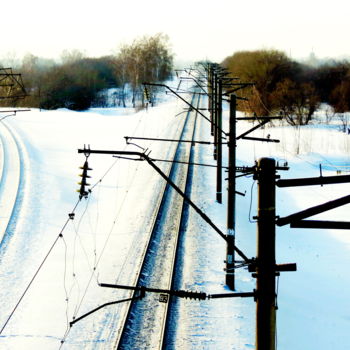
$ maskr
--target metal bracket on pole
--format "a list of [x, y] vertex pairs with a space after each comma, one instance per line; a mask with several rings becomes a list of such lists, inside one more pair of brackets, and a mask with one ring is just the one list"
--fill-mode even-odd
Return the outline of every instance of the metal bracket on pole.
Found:
[[[212, 121], [204, 114], [198, 109], [193, 106], [192, 104], [187, 101], [182, 97], [175, 91], [168, 86], [164, 84], [154, 83], [144, 82], [143, 85], [146, 86], [153, 86], [164, 87], [166, 88], [176, 96], [184, 102], [192, 109], [194, 110], [205, 119], [210, 122], [212, 123]], [[223, 134], [226, 135], [225, 131], [223, 131], [220, 127], [219, 131]]]
[[141, 299], [145, 296], [145, 292], [140, 287], [140, 294], [134, 297], [106, 303], [101, 305], [90, 311], [75, 319], [69, 323], [69, 324], [71, 328], [74, 324], [90, 315], [103, 308], [107, 306], [118, 304], [124, 302], [126, 302]]
[[[202, 218], [206, 222], [227, 242], [227, 237], [210, 219], [185, 193], [183, 193], [179, 187], [163, 173], [161, 169], [157, 166], [155, 164], [149, 156], [144, 153], [139, 152], [121, 151], [100, 150], [84, 149], [78, 149], [78, 153], [100, 154], [113, 155], [128, 156], [132, 156], [139, 157], [139, 159], [133, 159], [137, 160], [141, 159], [147, 161], [148, 164], [151, 165], [156, 172], [176, 191]], [[236, 246], [234, 246], [234, 250], [248, 263], [251, 260]]]
[[[281, 226], [289, 224], [293, 227], [300, 228], [317, 228], [349, 229], [350, 223], [348, 222], [330, 221], [304, 220], [304, 219], [344, 205], [350, 203], [350, 195], [349, 195], [315, 206], [276, 220], [276, 225]], [[341, 176], [337, 176], [329, 176], [327, 177], [323, 176], [308, 178], [284, 179], [280, 179], [275, 182], [278, 187], [292, 187], [301, 186], [324, 185], [329, 184], [350, 183], [350, 175], [345, 175]]]
[[255, 177], [258, 181], [258, 200], [257, 233], [257, 258], [255, 262], [250, 265], [249, 269], [257, 280], [257, 286], [256, 290], [257, 296], [256, 300], [257, 304], [256, 309], [256, 350], [276, 350], [276, 276], [281, 271], [296, 271], [296, 264], [290, 264], [276, 265], [276, 249], [275, 245], [276, 217], [275, 210], [276, 194], [276, 184], [275, 182], [277, 177], [276, 170], [279, 169], [274, 159], [268, 158], [261, 158], [257, 164]]
[[[214, 294], [207, 294], [203, 292], [198, 292], [182, 290], [171, 290], [167, 289], [153, 288], [142, 286], [131, 286], [112, 284], [101, 283], [100, 286], [103, 287], [118, 289], [124, 289], [129, 290], [142, 291], [142, 293], [150, 292], [151, 293], [156, 293], [165, 294], [182, 298], [195, 299], [201, 300], [212, 299], [224, 298], [241, 297], [241, 298], [248, 297], [255, 297], [255, 292], [228, 293]], [[164, 303], [164, 298], [163, 300], [159, 300]]]

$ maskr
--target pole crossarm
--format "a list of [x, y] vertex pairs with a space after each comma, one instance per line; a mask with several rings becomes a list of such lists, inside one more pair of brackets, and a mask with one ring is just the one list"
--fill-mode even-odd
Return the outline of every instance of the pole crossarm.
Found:
[[290, 226], [292, 228], [299, 228], [318, 229], [341, 229], [350, 230], [350, 222], [336, 221], [332, 221], [312, 220], [299, 220], [301, 221], [296, 221], [291, 223]]
[[[297, 271], [297, 267], [296, 263], [285, 263], [283, 264], [276, 264], [275, 267], [274, 271], [277, 272], [292, 272]], [[248, 267], [248, 271], [251, 272], [256, 272], [257, 268], [257, 263], [256, 260], [254, 264], [254, 262]], [[256, 277], [256, 275], [255, 275], [252, 277]]]
[[243, 136], [245, 137], [241, 137], [241, 139], [246, 140], [254, 141], [269, 142], [278, 143], [281, 141], [277, 139], [264, 138], [252, 137]]
[[[164, 159], [150, 158], [151, 161], [156, 162], [163, 162], [174, 163], [191, 165], [196, 166], [212, 167], [216, 169], [217, 165], [210, 164], [206, 164], [194, 162], [189, 162], [172, 160]], [[113, 156], [117, 158], [124, 159], [134, 160], [136, 159], [124, 157], [118, 156]], [[224, 166], [221, 168], [228, 169], [228, 167], [226, 166]]]
[[284, 179], [280, 179], [276, 181], [276, 185], [279, 187], [292, 187], [303, 186], [318, 185], [335, 184], [346, 183], [350, 182], [350, 175], [339, 175], [335, 176], [323, 176], [308, 178], [304, 178]]
[[344, 205], [350, 203], [350, 195], [348, 195], [332, 201], [327, 202], [317, 206], [315, 206], [288, 216], [282, 218], [278, 218], [275, 223], [279, 226], [283, 226], [288, 224], [297, 223], [304, 219], [314, 215], [316, 215], [324, 212]]
[[[153, 86], [164, 87], [166, 88], [176, 96], [184, 102], [192, 109], [194, 110], [199, 114], [205, 119], [211, 123], [213, 123], [209, 118], [198, 109], [193, 106], [192, 104], [187, 101], [182, 97], [175, 91], [168, 86], [164, 84], [156, 83], [152, 83], [144, 82], [143, 85], [146, 86]], [[216, 125], [215, 125], [221, 133], [223, 133], [226, 137], [226, 132], [224, 131]]]
[[[199, 92], [188, 90], [177, 90], [177, 92], [176, 90], [177, 94], [186, 94], [190, 93], [199, 95], [203, 96], [207, 96], [207, 93]], [[168, 94], [168, 91], [165, 91], [166, 94]]]
[[27, 112], [32, 110], [30, 109], [21, 109], [5, 110], [1, 110], [0, 108], [0, 114], [5, 113], [12, 113], [23, 112]]
[[[158, 166], [156, 166], [152, 159], [147, 155], [145, 153], [129, 151], [121, 151], [99, 150], [92, 150], [90, 148], [78, 149], [78, 153], [91, 154], [105, 154], [127, 156], [135, 156], [146, 161], [157, 173], [176, 191], [202, 218], [206, 222], [227, 242], [227, 235], [224, 234], [210, 219], [186, 194], [182, 192], [180, 188], [171, 180], [166, 176]], [[246, 262], [250, 261], [246, 255], [237, 247], [235, 245], [234, 249]]]
[[[171, 139], [157, 138], [139, 137], [135, 137], [125, 136], [126, 141], [128, 144], [128, 140], [136, 139], [139, 140], [161, 141], [168, 142], [180, 142], [196, 144], [215, 145], [216, 143], [208, 141], [193, 140], [189, 140]], [[223, 144], [225, 144], [224, 142]]]
[[203, 85], [199, 84], [201, 83], [193, 77], [180, 77], [181, 80], [193, 80], [196, 84], [203, 92], [207, 97], [208, 95], [208, 94], [204, 88], [203, 89]]
[[251, 297], [255, 298], [256, 296], [256, 292], [239, 292], [237, 293], [229, 293], [215, 294], [207, 295], [208, 300], [209, 299], [226, 298], [238, 297], [242, 298]]
[[9, 96], [0, 96], [0, 99], [21, 99], [29, 95], [11, 95]]
[[252, 86], [255, 84], [253, 83], [232, 83], [231, 86], [237, 86], [236, 88], [232, 89], [229, 90], [224, 93], [223, 95], [229, 95], [233, 93], [234, 93], [239, 90], [247, 87]]
[[274, 120], [280, 120], [284, 118], [280, 116], [263, 116], [261, 117], [253, 116], [251, 117], [237, 117], [236, 120], [253, 121], [260, 121], [269, 120], [267, 121]]
[[[200, 70], [196, 69], [195, 70], [199, 76], [200, 79], [207, 80], [207, 79], [204, 73], [203, 74]], [[195, 69], [187, 70], [189, 69], [184, 69], [184, 72], [188, 74], [189, 76], [194, 77], [193, 73], [192, 75], [192, 70], [193, 70]]]
[[254, 131], [263, 126], [269, 122], [269, 120], [264, 120], [257, 125], [245, 132], [239, 136], [236, 137], [236, 141], [237, 140], [244, 138], [247, 135]]

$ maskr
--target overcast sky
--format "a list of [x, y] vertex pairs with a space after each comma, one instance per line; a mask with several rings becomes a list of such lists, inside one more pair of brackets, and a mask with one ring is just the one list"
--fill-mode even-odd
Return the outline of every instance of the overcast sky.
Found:
[[329, 1], [317, 0], [217, 0], [213, 1], [201, 0], [94, 0], [62, 0], [58, 1], [42, 0], [3, 0], [1, 6], [1, 36], [0, 57], [15, 55], [19, 57], [27, 53], [50, 58], [58, 58], [64, 49], [80, 49], [90, 56], [108, 55], [116, 51], [122, 43], [131, 43], [133, 39], [146, 35], [153, 35], [160, 32], [168, 34], [176, 60], [194, 60], [208, 59], [219, 63], [226, 57], [240, 50], [251, 50], [264, 48], [281, 50], [295, 58], [305, 58], [313, 51], [318, 58], [350, 56], [350, 6], [348, 0], [335, 0]]

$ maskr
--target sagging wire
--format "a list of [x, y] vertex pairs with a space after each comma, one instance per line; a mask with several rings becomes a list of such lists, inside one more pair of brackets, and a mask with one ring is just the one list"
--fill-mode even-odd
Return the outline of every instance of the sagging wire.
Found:
[[189, 111], [189, 109], [182, 111], [176, 114], [175, 117], [176, 117], [184, 113], [190, 112]]
[[[103, 254], [101, 252], [101, 254], [93, 270], [87, 283], [80, 301], [77, 304], [74, 311], [73, 320], [75, 319], [83, 303], [89, 289], [92, 281], [95, 276], [98, 285], [98, 274], [96, 277], [96, 269]], [[71, 326], [70, 325], [69, 320], [68, 323], [66, 331], [61, 340], [61, 343], [60, 350], [61, 348], [65, 342], [69, 334]], [[109, 234], [105, 243], [104, 248], [106, 247], [111, 233], [113, 229], [112, 229]], [[114, 227], [116, 220], [115, 220], [112, 227]]]
[[59, 239], [63, 237], [63, 233], [72, 217], [73, 216], [74, 217], [75, 210], [76, 210], [81, 200], [79, 199], [72, 211], [68, 216], [68, 218], [64, 224], [61, 230], [49, 249], [47, 253], [38, 267], [30, 281], [11, 312], [0, 330], [0, 336], [10, 321], [25, 296], [45, 263], [56, 245], [59, 240]]
[[[76, 286], [77, 290], [77, 299], [75, 308], [72, 314], [77, 314], [77, 311], [79, 303], [81, 290], [77, 277], [75, 264], [77, 245], [77, 240], [79, 240], [80, 245], [85, 255], [86, 260], [89, 267], [92, 270], [89, 260], [88, 255], [81, 240], [79, 233], [79, 228], [89, 206], [91, 196], [88, 195], [92, 193], [91, 189], [86, 190], [85, 186], [89, 186], [86, 181], [86, 178], [91, 178], [87, 174], [87, 170], [91, 170], [88, 165], [87, 161], [90, 154], [85, 154], [86, 159], [83, 168], [82, 166], [83, 171], [81, 184], [79, 199], [80, 200], [83, 198], [88, 199], [84, 210], [82, 214], [78, 223], [77, 227], [73, 224], [73, 229], [75, 234], [73, 244], [72, 269], [72, 273], [73, 281], [70, 288], [68, 294], [66, 285], [67, 281], [67, 274], [66, 270], [67, 262], [67, 245], [65, 241], [65, 260], [64, 283], [64, 289], [66, 293], [66, 316], [67, 326], [65, 334], [68, 334], [69, 330], [69, 304], [70, 298]], [[72, 220], [76, 216], [71, 216]]]
[[[80, 218], [77, 226], [73, 225], [74, 231], [75, 233], [73, 249], [72, 267], [73, 271], [72, 270], [73, 278], [74, 282], [71, 287], [70, 292], [66, 300], [67, 304], [66, 308], [67, 322], [67, 327], [65, 332], [61, 340], [61, 344], [60, 349], [65, 342], [65, 341], [69, 333], [70, 329], [69, 315], [68, 314], [70, 296], [74, 288], [74, 283], [77, 285], [77, 298], [73, 313], [73, 320], [78, 313], [84, 299], [87, 293], [91, 281], [95, 274], [95, 266], [91, 267], [89, 260], [88, 255], [81, 240], [79, 233], [79, 229], [82, 221], [86, 214], [89, 207], [90, 200], [91, 196], [88, 196], [88, 200], [86, 204], [85, 208]], [[77, 277], [75, 265], [76, 247], [76, 242], [78, 238], [82, 249], [84, 253], [88, 266], [91, 271], [90, 279], [87, 286], [84, 291], [81, 298], [81, 289]]]
[[[81, 240], [81, 237], [79, 233], [80, 226], [83, 219], [86, 214], [89, 207], [90, 201], [90, 195], [87, 201], [86, 206], [78, 223], [77, 227], [76, 227], [73, 225], [75, 233], [75, 237], [74, 244], [76, 243], [76, 239], [78, 239], [81, 247], [83, 251], [88, 265], [91, 270], [93, 270], [89, 261], [88, 255], [83, 244]], [[74, 257], [75, 259], [75, 256]]]
[[260, 94], [256, 87], [254, 86], [256, 85], [253, 85], [253, 89], [256, 96], [263, 107], [266, 111], [267, 113], [271, 115], [272, 114], [271, 112], [266, 106], [262, 100], [260, 96]]
[[[40, 264], [23, 292], [0, 330], [0, 336], [7, 326], [10, 321], [35, 280], [55, 247], [60, 238], [63, 238], [63, 234], [69, 222], [74, 219], [75, 212], [78, 206], [81, 201], [82, 197], [81, 197], [74, 206], [72, 211], [68, 214], [68, 218], [54, 241], [50, 247], [47, 253]], [[93, 185], [89, 192], [98, 184], [102, 182], [105, 177], [115, 165], [119, 159], [116, 159], [113, 163], [107, 170], [97, 183]], [[4, 119], [8, 117], [16, 115], [16, 113], [10, 114], [5, 116], [0, 119], [0, 123]], [[135, 128], [134, 133], [138, 129], [141, 122], [141, 117], [138, 123]], [[66, 335], [70, 332], [67, 328], [64, 338], [66, 338]], [[65, 266], [64, 279], [66, 279], [66, 264]], [[65, 292], [67, 298], [68, 293], [65, 285]], [[107, 240], [104, 247], [106, 247], [108, 239]], [[116, 219], [113, 223], [113, 227], [116, 221]], [[61, 346], [63, 345], [63, 341], [61, 341]], [[99, 262], [101, 255], [98, 260]], [[124, 199], [125, 200], [127, 192]]]
[[[279, 274], [277, 277], [276, 290], [276, 311], [278, 308], [278, 301], [279, 285], [279, 276], [280, 278]], [[275, 349], [277, 350], [278, 348], [278, 332], [277, 321], [276, 319], [275, 334]], [[277, 315], [276, 316], [277, 318]]]
[[140, 149], [144, 152], [145, 152], [147, 151], [148, 150], [135, 143], [129, 141], [129, 137], [124, 137], [127, 145], [132, 145]]
[[[95, 268], [91, 268], [88, 258], [87, 254], [81, 241], [80, 244], [84, 252], [86, 258], [88, 263], [89, 268], [92, 270], [88, 283], [81, 297], [80, 298], [81, 291], [75, 271], [75, 255], [76, 251], [75, 246], [77, 238], [80, 240], [79, 229], [80, 223], [81, 225], [82, 220], [86, 213], [89, 206], [88, 202], [79, 221], [77, 228], [74, 225], [75, 236], [74, 240], [73, 257], [73, 278], [78, 287], [78, 292], [76, 304], [74, 308], [73, 315], [73, 319], [77, 315], [87, 293], [87, 291], [90, 285], [91, 281], [95, 274]], [[61, 340], [60, 348], [62, 347], [69, 333], [70, 329], [70, 325], [68, 312], [69, 304], [68, 306], [69, 297], [65, 300], [67, 301], [66, 312], [67, 317], [66, 322], [67, 320], [67, 325], [66, 330]], [[70, 292], [74, 291], [73, 290], [74, 286], [72, 285]]]
[[[109, 240], [113, 231], [118, 218], [121, 211], [124, 203], [128, 197], [129, 191], [126, 191], [123, 199], [119, 209], [114, 220], [107, 238], [98, 258], [95, 257], [95, 263], [91, 275], [79, 304], [76, 307], [74, 313], [75, 317], [80, 309], [94, 276], [96, 275], [96, 270], [107, 246]], [[116, 164], [118, 160], [118, 157], [115, 162], [111, 165], [100, 179], [93, 185], [89, 191], [90, 194], [94, 188], [103, 181], [103, 180]], [[68, 336], [70, 328], [68, 328], [65, 333], [61, 341], [61, 348], [66, 340]], [[148, 149], [145, 150], [144, 148], [138, 145], [127, 142], [126, 147], [125, 145], [124, 150], [131, 144], [137, 147], [142, 149], [143, 151], [147, 151]], [[141, 123], [141, 117], [139, 122], [135, 129], [133, 133], [138, 129]], [[138, 167], [137, 168], [132, 179], [131, 183], [134, 181]], [[176, 122], [175, 118], [171, 123], [172, 125]], [[179, 129], [179, 125], [177, 122], [177, 130]]]
[[[175, 115], [172, 120], [169, 121], [165, 127], [165, 130], [169, 130], [174, 128], [174, 124], [175, 126], [175, 130], [174, 132], [177, 136], [180, 132], [181, 129], [182, 131], [181, 124], [176, 117], [180, 114], [182, 113], [182, 112], [180, 113]], [[164, 128], [162, 128], [162, 129], [158, 131], [155, 138], [159, 138], [160, 134], [164, 132]], [[148, 149], [153, 146], [154, 142], [155, 143], [154, 139], [152, 142], [149, 142], [148, 146], [147, 150]], [[183, 119], [183, 123], [185, 122]], [[184, 112], [186, 112], [185, 110]]]
[[63, 286], [65, 293], [66, 310], [65, 314], [67, 327], [66, 329], [68, 329], [69, 322], [68, 309], [69, 295], [66, 284], [67, 276], [67, 244], [63, 236], [62, 237], [62, 241], [64, 244], [64, 265], [63, 282]]
[[[63, 234], [69, 222], [74, 219], [76, 210], [83, 197], [80, 196], [72, 211], [68, 214], [68, 218], [64, 224], [61, 230], [49, 249], [30, 281], [11, 312], [4, 324], [0, 330], [0, 336], [8, 324], [21, 303], [23, 299], [28, 292], [31, 286], [41, 270], [60, 238], [62, 238], [65, 245], [65, 256], [64, 279], [64, 288], [66, 296], [66, 302], [68, 303], [70, 294], [67, 289], [66, 282], [67, 267], [66, 263], [67, 259], [67, 244], [64, 238]], [[68, 316], [68, 312], [66, 311], [67, 324], [69, 326]], [[67, 326], [66, 335], [69, 331], [69, 327]], [[75, 312], [77, 313], [79, 308], [76, 308]], [[66, 309], [68, 310], [68, 304]], [[103, 181], [101, 179], [99, 182]], [[107, 175], [107, 173], [103, 176]], [[60, 343], [63, 344], [63, 342]]]
[[0, 122], [1, 122], [5, 119], [12, 116], [16, 116], [16, 112], [12, 113], [14, 114], [11, 114], [4, 116], [0, 118]]
[[[67, 317], [67, 327], [65, 335], [69, 333], [70, 323], [68, 319], [69, 318], [68, 313], [69, 306], [68, 303], [75, 286], [76, 286], [77, 290], [76, 303], [73, 313], [73, 319], [78, 313], [80, 304], [81, 304], [80, 297], [81, 299], [81, 290], [79, 282], [77, 276], [75, 264], [76, 254], [76, 250], [77, 240], [79, 240], [80, 245], [84, 253], [88, 266], [91, 271], [92, 276], [94, 275], [95, 271], [94, 267], [91, 266], [88, 255], [84, 246], [81, 240], [81, 237], [79, 233], [79, 229], [82, 221], [86, 214], [88, 209], [91, 196], [89, 196], [87, 201], [86, 206], [79, 221], [77, 226], [73, 225], [73, 227], [75, 234], [73, 247], [72, 268], [72, 272], [73, 282], [71, 286], [70, 291], [67, 298], [67, 307], [66, 311]], [[94, 251], [94, 262], [93, 266], [95, 266], [96, 256], [96, 248]], [[86, 293], [85, 289], [82, 299], [84, 299]]]
[[[88, 281], [81, 299], [74, 311], [74, 314], [73, 319], [75, 318], [79, 311], [83, 303], [88, 290], [94, 277], [96, 278], [97, 284], [99, 284], [98, 281], [98, 277], [96, 274], [97, 268], [102, 257], [107, 246], [112, 233], [117, 222], [117, 218], [118, 218], [130, 191], [126, 191], [123, 198], [119, 208], [114, 219], [108, 235], [103, 247], [95, 263], [90, 276], [89, 281]], [[66, 331], [61, 340], [61, 344], [60, 348], [62, 347], [66, 340], [69, 334], [70, 328], [70, 326]], [[133, 183], [136, 177], [136, 173], [137, 169], [136, 169], [131, 180], [131, 183]], [[97, 182], [100, 183], [101, 181]]]
[[[78, 293], [76, 305], [74, 310], [73, 315], [76, 315], [78, 312], [78, 308], [80, 296], [80, 287], [75, 270], [76, 270], [75, 264], [76, 252], [76, 241], [79, 240], [80, 245], [84, 253], [88, 266], [91, 271], [92, 274], [94, 274], [94, 268], [92, 267], [91, 266], [88, 255], [81, 240], [81, 236], [79, 234], [79, 230], [83, 217], [85, 217], [87, 210], [89, 206], [90, 196], [89, 197], [86, 206], [77, 226], [76, 228], [73, 224], [73, 226], [75, 234], [74, 240], [73, 251], [73, 260], [72, 264], [73, 270], [73, 278], [75, 281], [78, 289]], [[73, 287], [72, 285], [72, 289], [73, 291]]]
[[[99, 185], [98, 190], [96, 205], [96, 213], [95, 224], [94, 229], [90, 220], [89, 221], [91, 228], [92, 233], [93, 231], [93, 252], [94, 256], [93, 267], [95, 268], [97, 260], [97, 231], [99, 223], [100, 210], [99, 206], [100, 202], [100, 198], [101, 186], [100, 187]], [[90, 214], [89, 217], [90, 218]]]
[[256, 182], [256, 180], [254, 180], [251, 186], [250, 196], [250, 200], [249, 211], [248, 218], [250, 223], [255, 223], [258, 221], [254, 220], [251, 220], [251, 213], [252, 207], [253, 193], [253, 189]]

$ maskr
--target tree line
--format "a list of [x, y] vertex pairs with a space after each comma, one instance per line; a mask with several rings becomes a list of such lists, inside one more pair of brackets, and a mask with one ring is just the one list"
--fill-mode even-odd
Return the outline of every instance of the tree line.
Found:
[[221, 63], [234, 77], [238, 77], [240, 82], [252, 82], [254, 86], [243, 90], [242, 96], [247, 97], [248, 101], [239, 101], [239, 109], [258, 116], [281, 114], [291, 125], [304, 125], [309, 123], [321, 103], [326, 103], [332, 107], [334, 112], [340, 114], [350, 111], [350, 64], [347, 60], [339, 61], [332, 60], [316, 65], [298, 62], [289, 58], [285, 53], [275, 50], [258, 50], [254, 51], [240, 51], [228, 57]]
[[[21, 72], [28, 96], [20, 101], [20, 106], [48, 109], [67, 108], [74, 110], [84, 110], [94, 106], [106, 106], [106, 96], [103, 92], [110, 88], [117, 88], [114, 97], [115, 103], [125, 107], [127, 95], [126, 91], [128, 86], [132, 96], [132, 104], [135, 108], [138, 99], [144, 104], [142, 85], [143, 81], [160, 82], [170, 79], [173, 68], [173, 56], [169, 47], [168, 37], [160, 33], [150, 37], [146, 36], [135, 40], [130, 44], [123, 45], [115, 55], [96, 58], [85, 57], [82, 52], [75, 50], [63, 52], [59, 63], [29, 54], [25, 56], [17, 70]], [[0, 101], [3, 106], [7, 101]]]

